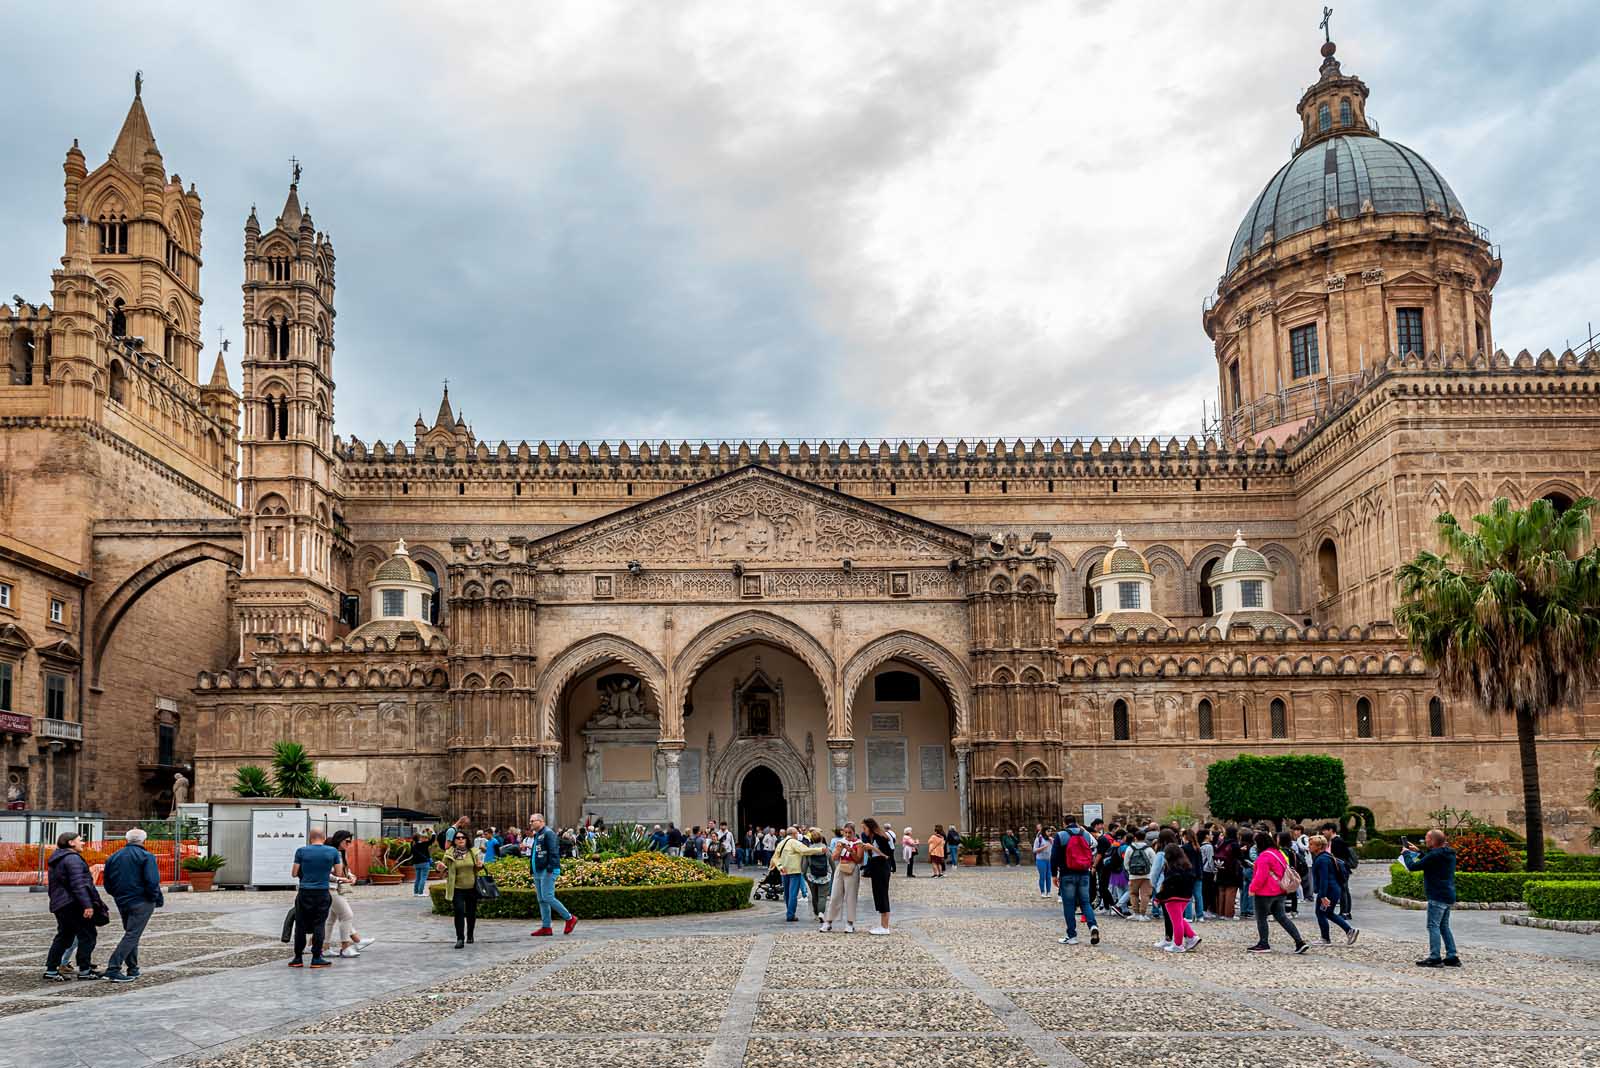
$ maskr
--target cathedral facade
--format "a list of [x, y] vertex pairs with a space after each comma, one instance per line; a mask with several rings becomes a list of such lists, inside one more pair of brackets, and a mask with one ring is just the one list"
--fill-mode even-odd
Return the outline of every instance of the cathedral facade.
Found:
[[[548, 443], [480, 441], [448, 394], [405, 442], [335, 436], [334, 245], [300, 206], [297, 178], [272, 225], [246, 220], [243, 379], [235, 395], [220, 360], [207, 386], [198, 381], [199, 195], [164, 172], [139, 99], [109, 159], [89, 174], [76, 147], [66, 157], [67, 252], [47, 306], [0, 310], [0, 350], [10, 354], [11, 386], [0, 385], [1, 569], [22, 611], [0, 609], [0, 658], [17, 680], [6, 725], [8, 770], [29, 802], [158, 808], [172, 771], [192, 768], [199, 797], [223, 793], [239, 764], [266, 762], [277, 739], [300, 741], [348, 795], [501, 825], [542, 809], [558, 819], [836, 823], [870, 814], [899, 825], [994, 829], [1100, 804], [1107, 815], [1202, 811], [1208, 763], [1243, 752], [1328, 752], [1346, 761], [1352, 799], [1394, 824], [1448, 804], [1515, 825], [1522, 802], [1513, 724], [1448, 701], [1392, 624], [1397, 566], [1433, 541], [1437, 513], [1475, 514], [1494, 496], [1567, 502], [1599, 491], [1600, 355], [1507, 355], [1494, 347], [1491, 311], [1500, 253], [1433, 167], [1366, 119], [1367, 86], [1343, 72], [1329, 43], [1316, 81], [1299, 99], [1300, 141], [1245, 215], [1201, 324], [1213, 341], [1224, 411], [1203, 439]], [[1584, 836], [1600, 708], [1552, 712], [1539, 745], [1551, 835], [1568, 844]], [[36, 610], [57, 599], [75, 606], [55, 631]], [[77, 697], [55, 703], [44, 680], [66, 677]]]

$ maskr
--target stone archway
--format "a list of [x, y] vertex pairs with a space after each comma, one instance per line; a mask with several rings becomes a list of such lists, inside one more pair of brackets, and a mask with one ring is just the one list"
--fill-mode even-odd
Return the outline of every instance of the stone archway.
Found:
[[213, 560], [236, 570], [242, 566], [242, 556], [238, 549], [214, 542], [197, 542], [172, 551], [148, 563], [127, 577], [110, 595], [97, 612], [89, 652], [90, 685], [97, 691], [100, 687], [101, 664], [116, 628], [127, 611], [147, 592], [167, 577], [200, 563]]
[[548, 742], [561, 740], [559, 725], [559, 705], [568, 683], [604, 661], [614, 661], [635, 670], [656, 701], [661, 711], [664, 728], [668, 712], [666, 670], [654, 655], [628, 639], [613, 634], [598, 634], [570, 645], [553, 659], [542, 673], [537, 693], [542, 736]]
[[788, 802], [781, 777], [765, 764], [757, 764], [746, 772], [739, 786], [734, 825], [742, 835], [745, 826], [781, 827], [789, 825]]
[[838, 679], [833, 659], [814, 636], [796, 624], [766, 611], [752, 610], [739, 613], [707, 626], [686, 645], [673, 662], [674, 698], [663, 711], [663, 737], [681, 737], [683, 729], [682, 716], [683, 703], [700, 672], [715, 659], [736, 648], [750, 643], [763, 642], [779, 647], [800, 659], [816, 677], [822, 692], [831, 734], [839, 722], [835, 696]]
[[912, 663], [933, 677], [944, 691], [954, 714], [954, 737], [965, 737], [969, 734], [972, 684], [970, 674], [962, 660], [936, 642], [917, 634], [901, 631], [883, 636], [865, 645], [850, 658], [844, 669], [844, 710], [841, 737], [853, 736], [853, 712], [856, 695], [863, 681], [878, 667], [887, 661], [898, 659]]
[[[741, 791], [748, 776], [760, 767], [772, 773], [781, 784], [788, 824], [817, 825], [816, 787], [811, 767], [803, 755], [785, 738], [740, 738], [720, 750], [710, 769], [711, 807], [710, 818], [731, 823], [740, 816]], [[742, 833], [744, 828], [736, 825], [736, 833]]]

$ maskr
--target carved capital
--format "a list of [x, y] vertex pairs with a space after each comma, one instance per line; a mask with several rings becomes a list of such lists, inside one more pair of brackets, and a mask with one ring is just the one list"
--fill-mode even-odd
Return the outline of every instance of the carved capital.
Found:
[[1238, 312], [1232, 319], [1231, 324], [1235, 329], [1243, 329], [1249, 326], [1252, 321], [1252, 313], [1249, 309]]
[[1375, 285], [1382, 284], [1386, 278], [1386, 272], [1381, 268], [1372, 268], [1363, 271], [1361, 277], [1364, 285]]
[[1328, 292], [1339, 292], [1344, 290], [1346, 286], [1346, 275], [1342, 273], [1329, 274], [1325, 278], [1325, 287]]

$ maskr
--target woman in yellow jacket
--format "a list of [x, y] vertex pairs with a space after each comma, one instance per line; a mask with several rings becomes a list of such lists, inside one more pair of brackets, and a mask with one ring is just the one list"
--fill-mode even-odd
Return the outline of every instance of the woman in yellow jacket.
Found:
[[799, 892], [801, 888], [806, 857], [825, 851], [825, 846], [808, 844], [800, 835], [795, 827], [786, 828], [784, 836], [775, 849], [771, 865], [780, 872], [784, 886], [787, 922], [797, 922], [796, 912]]
[[442, 862], [445, 869], [445, 898], [453, 903], [455, 930], [457, 937], [455, 948], [460, 949], [473, 941], [479, 895], [476, 882], [477, 876], [485, 871], [481, 851], [470, 847], [470, 836], [458, 833], [452, 839]]
[[943, 878], [946, 856], [946, 841], [942, 825], [936, 825], [933, 832], [927, 841], [929, 860], [934, 872], [933, 878]]

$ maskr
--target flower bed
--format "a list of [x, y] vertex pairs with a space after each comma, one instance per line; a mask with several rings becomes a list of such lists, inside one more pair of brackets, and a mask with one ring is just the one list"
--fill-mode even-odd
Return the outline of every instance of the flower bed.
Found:
[[[656, 916], [731, 910], [749, 906], [752, 879], [724, 876], [719, 870], [695, 860], [649, 852], [602, 860], [566, 862], [556, 884], [558, 898], [580, 919]], [[538, 898], [527, 859], [506, 857], [487, 866], [501, 890], [500, 898], [479, 901], [478, 916], [489, 918], [527, 918], [538, 914]], [[434, 912], [445, 916], [452, 910], [441, 885], [430, 888]]]
[[[1531, 882], [1549, 882], [1553, 883], [1594, 881], [1593, 873], [1571, 872], [1457, 872], [1455, 879], [1458, 901], [1467, 903], [1484, 902], [1518, 902], [1524, 900], [1524, 887]], [[1425, 899], [1422, 872], [1408, 872], [1400, 863], [1391, 866], [1391, 881], [1384, 891], [1396, 897], [1417, 900]]]
[[1600, 920], [1600, 880], [1567, 880], [1553, 881], [1538, 877], [1528, 882], [1523, 890], [1533, 916], [1556, 920]]

